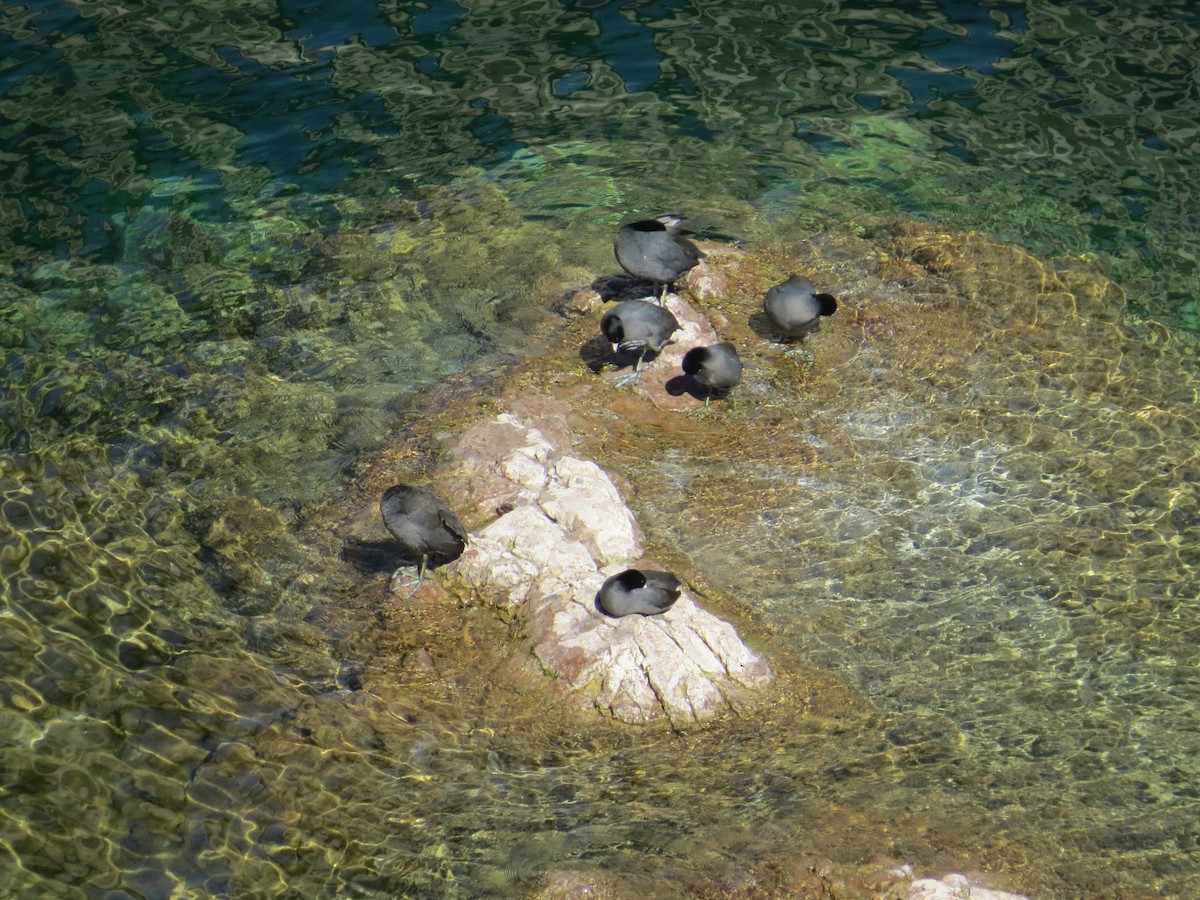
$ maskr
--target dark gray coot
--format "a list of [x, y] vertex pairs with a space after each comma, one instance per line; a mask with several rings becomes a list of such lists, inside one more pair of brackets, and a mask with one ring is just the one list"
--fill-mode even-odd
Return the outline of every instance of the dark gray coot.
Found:
[[785, 281], [771, 288], [766, 294], [764, 300], [764, 311], [771, 324], [787, 338], [799, 337], [818, 330], [821, 317], [831, 316], [838, 307], [836, 298], [826, 293], [816, 293], [813, 284], [808, 278], [794, 274]]
[[614, 243], [615, 257], [623, 269], [631, 275], [649, 280], [662, 286], [661, 300], [669, 285], [704, 259], [704, 253], [685, 237], [679, 225], [684, 217], [678, 214], [663, 214], [651, 219], [626, 224], [618, 230]]
[[628, 300], [618, 304], [602, 316], [601, 330], [607, 339], [623, 352], [641, 351], [635, 370], [640, 370], [643, 361], [648, 352], [658, 353], [670, 337], [680, 326], [673, 314], [667, 308], [642, 300]]
[[469, 539], [468, 533], [455, 514], [441, 499], [425, 488], [399, 484], [385, 490], [380, 502], [380, 509], [384, 524], [407, 555], [420, 558], [417, 586], [423, 581], [429, 561], [433, 560], [435, 565], [449, 562], [461, 555]]
[[671, 573], [654, 570], [629, 569], [608, 578], [602, 585], [596, 597], [596, 606], [604, 614], [611, 617], [620, 617], [633, 614], [652, 615], [663, 613], [671, 607], [680, 596], [681, 582]]
[[704, 401], [707, 406], [712, 394], [720, 395], [738, 384], [741, 379], [743, 367], [734, 346], [726, 341], [706, 347], [695, 347], [688, 351], [682, 359], [682, 370], [710, 390]]

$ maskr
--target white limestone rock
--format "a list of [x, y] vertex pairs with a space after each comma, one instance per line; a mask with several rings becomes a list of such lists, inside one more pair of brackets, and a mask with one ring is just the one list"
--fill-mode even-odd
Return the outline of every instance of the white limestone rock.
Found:
[[941, 879], [923, 878], [912, 881], [904, 896], [904, 900], [1029, 900], [1025, 896], [984, 887], [973, 883], [963, 875], [952, 872]]
[[454, 566], [467, 583], [494, 602], [511, 607], [521, 604], [531, 591], [547, 582], [573, 583], [595, 572], [595, 564], [586, 547], [534, 506], [524, 505], [512, 510], [491, 523], [475, 536]]
[[522, 448], [503, 461], [501, 471], [506, 479], [518, 487], [517, 497], [534, 503], [546, 487], [548, 475], [545, 465], [526, 452], [526, 448]]
[[772, 679], [768, 664], [742, 643], [734, 627], [697, 606], [686, 591], [666, 614], [609, 619], [596, 608], [595, 597], [605, 577], [636, 563], [642, 551], [637, 523], [609, 476], [597, 464], [571, 456], [547, 439], [545, 431], [508, 413], [470, 429], [455, 448], [460, 460], [457, 499], [480, 512], [495, 509], [504, 511], [476, 535], [452, 568], [475, 594], [515, 611], [527, 621], [534, 659], [578, 700], [622, 721], [637, 723], [665, 717], [674, 723], [699, 720], [739, 705]]
[[548, 515], [582, 540], [595, 558], [605, 563], [637, 559], [642, 553], [639, 531], [635, 519], [606, 473], [593, 462], [564, 455], [551, 466], [551, 477], [540, 502], [543, 509]]
[[444, 499], [464, 517], [498, 515], [519, 504], [536, 504], [548, 481], [547, 463], [557, 454], [556, 446], [538, 429], [524, 424], [515, 416], [505, 413], [477, 425], [463, 434], [452, 451], [460, 467], [459, 477], [447, 487]]
[[[666, 613], [654, 616], [628, 616], [618, 619], [603, 618], [599, 627], [608, 629], [607, 670], [596, 704], [616, 718], [634, 723], [664, 716], [674, 722], [704, 719], [722, 710], [740, 706], [751, 690], [765, 686], [772, 679], [767, 663], [742, 643], [733, 627], [700, 607], [685, 592]], [[538, 648], [540, 657], [547, 645]]]

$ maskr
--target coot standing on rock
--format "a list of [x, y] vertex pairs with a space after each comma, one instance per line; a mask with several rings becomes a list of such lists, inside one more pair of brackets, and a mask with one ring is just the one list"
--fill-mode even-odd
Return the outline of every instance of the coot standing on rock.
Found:
[[616, 345], [620, 352], [641, 351], [633, 373], [623, 378], [620, 383], [636, 378], [648, 353], [659, 353], [669, 338], [680, 326], [673, 314], [667, 308], [642, 300], [628, 300], [618, 304], [602, 316], [601, 330], [608, 341]]
[[618, 231], [614, 243], [614, 253], [620, 266], [631, 275], [649, 280], [662, 287], [658, 302], [663, 303], [669, 285], [704, 259], [704, 253], [682, 234], [679, 224], [684, 217], [678, 214], [663, 214], [652, 219], [639, 221], [624, 225]]
[[406, 555], [420, 558], [419, 570], [412, 594], [421, 586], [431, 558], [436, 565], [452, 561], [461, 555], [469, 539], [468, 533], [457, 517], [443, 501], [430, 491], [424, 488], [398, 484], [385, 491], [379, 504], [384, 525], [400, 545]]
[[832, 315], [838, 307], [836, 298], [826, 293], [816, 293], [814, 286], [808, 278], [794, 274], [789, 279], [769, 289], [764, 298], [764, 313], [773, 326], [782, 333], [784, 340], [802, 336], [820, 329], [820, 318]]
[[741, 381], [743, 367], [734, 346], [726, 341], [706, 347], [694, 347], [685, 354], [682, 360], [682, 368], [684, 372], [709, 389], [705, 398], [705, 407], [708, 407], [711, 396], [723, 394]]
[[671, 607], [680, 596], [681, 582], [671, 573], [653, 570], [640, 570], [631, 568], [608, 578], [601, 587], [596, 597], [596, 606], [604, 614], [611, 617], [620, 617], [633, 614], [652, 615], [663, 613]]

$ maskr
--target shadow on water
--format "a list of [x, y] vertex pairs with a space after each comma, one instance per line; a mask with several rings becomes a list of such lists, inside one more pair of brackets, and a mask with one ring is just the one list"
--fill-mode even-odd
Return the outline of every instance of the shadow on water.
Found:
[[403, 562], [411, 565], [420, 563], [419, 559], [401, 559], [400, 549], [394, 542], [382, 541], [365, 541], [354, 540], [345, 542], [341, 554], [342, 560], [352, 565], [359, 574], [366, 576], [390, 574]]
[[[382, 541], [351, 539], [344, 542], [340, 555], [341, 559], [353, 567], [356, 572], [365, 577], [369, 577], [384, 574], [391, 575], [399, 566], [418, 566], [421, 562], [421, 557], [407, 552], [393, 541]], [[428, 560], [428, 567], [431, 571], [447, 564], [452, 558], [445, 555], [431, 554]]]
[[590, 371], [598, 373], [606, 366], [619, 364], [618, 357], [611, 343], [602, 335], [595, 335], [590, 337], [580, 345], [578, 354], [579, 358]]

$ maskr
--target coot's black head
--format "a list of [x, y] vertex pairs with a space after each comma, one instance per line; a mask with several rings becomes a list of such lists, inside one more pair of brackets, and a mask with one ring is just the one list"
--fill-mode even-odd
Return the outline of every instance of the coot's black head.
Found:
[[646, 575], [641, 571], [634, 569], [628, 569], [621, 573], [616, 578], [616, 582], [627, 590], [635, 590], [644, 587], [647, 583]]
[[624, 326], [619, 315], [611, 311], [602, 318], [601, 325], [602, 332], [611, 344], [619, 344], [623, 342], [625, 338]]
[[710, 351], [708, 347], [695, 347], [687, 352], [682, 359], [682, 368], [685, 374], [694, 375], [700, 371], [710, 355]]
[[664, 232], [670, 230], [668, 225], [656, 219], [642, 220], [623, 226], [625, 228], [632, 231], [643, 232]]

